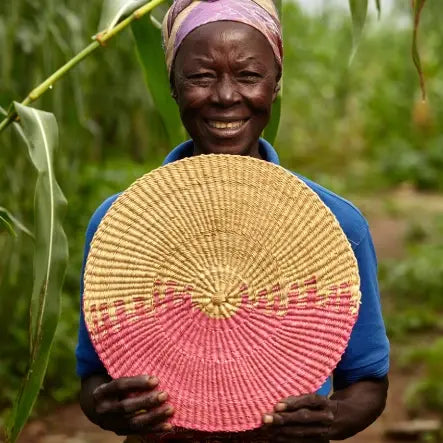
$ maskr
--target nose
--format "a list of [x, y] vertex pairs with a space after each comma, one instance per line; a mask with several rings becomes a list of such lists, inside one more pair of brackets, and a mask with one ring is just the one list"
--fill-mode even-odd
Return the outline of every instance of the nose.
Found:
[[235, 80], [228, 75], [223, 75], [217, 79], [214, 85], [213, 92], [213, 102], [224, 107], [231, 106], [236, 103], [240, 100], [241, 96], [238, 90]]

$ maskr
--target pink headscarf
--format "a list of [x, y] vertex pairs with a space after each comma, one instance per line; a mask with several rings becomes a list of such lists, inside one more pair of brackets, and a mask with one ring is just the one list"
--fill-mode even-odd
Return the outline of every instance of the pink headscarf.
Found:
[[281, 69], [283, 53], [281, 28], [276, 8], [272, 0], [175, 0], [165, 17], [163, 23], [163, 39], [166, 55], [166, 62], [169, 75], [178, 49], [186, 36], [196, 28], [208, 23], [220, 21], [234, 21], [244, 23], [253, 27], [263, 34], [269, 42], [274, 53], [277, 62]]

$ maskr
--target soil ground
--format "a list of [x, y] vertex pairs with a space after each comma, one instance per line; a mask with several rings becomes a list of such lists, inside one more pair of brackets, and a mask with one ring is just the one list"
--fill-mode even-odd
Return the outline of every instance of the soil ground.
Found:
[[[425, 218], [428, 213], [443, 213], [443, 199], [439, 196], [430, 196], [418, 195], [407, 190], [403, 190], [384, 198], [356, 199], [357, 204], [368, 218], [379, 259], [392, 258], [400, 258], [404, 253], [404, 236], [407, 229], [406, 219], [411, 217], [403, 217], [402, 214], [416, 213]], [[83, 414], [77, 404], [63, 406], [46, 417], [34, 421], [28, 424], [18, 441], [20, 443], [121, 443], [124, 439], [111, 433], [105, 432], [88, 421]], [[404, 374], [396, 367], [394, 362], [390, 374], [390, 386], [387, 406], [383, 414], [374, 424], [358, 435], [347, 440], [351, 443], [377, 443], [386, 442], [383, 438], [384, 431], [391, 425], [407, 418], [403, 400], [405, 389], [414, 378], [413, 374]]]

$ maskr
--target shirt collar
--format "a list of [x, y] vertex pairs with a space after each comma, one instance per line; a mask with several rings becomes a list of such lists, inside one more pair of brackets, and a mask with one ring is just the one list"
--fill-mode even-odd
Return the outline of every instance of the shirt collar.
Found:
[[[188, 157], [192, 156], [193, 150], [194, 145], [192, 139], [182, 143], [173, 149], [166, 157], [163, 162], [163, 165]], [[259, 140], [259, 150], [263, 160], [267, 161], [271, 163], [279, 165], [280, 163], [279, 158], [277, 153], [271, 144], [261, 137]]]

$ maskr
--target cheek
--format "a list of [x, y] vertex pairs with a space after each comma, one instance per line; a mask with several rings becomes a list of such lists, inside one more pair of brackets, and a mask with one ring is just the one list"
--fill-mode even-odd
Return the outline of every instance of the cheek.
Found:
[[252, 88], [250, 87], [245, 90], [243, 95], [248, 102], [250, 107], [256, 111], [265, 114], [269, 113], [272, 105], [274, 89], [273, 85], [266, 84], [264, 85], [259, 85]]
[[178, 103], [180, 110], [182, 114], [189, 112], [198, 111], [207, 101], [209, 94], [208, 90], [204, 88], [188, 88], [184, 87], [179, 91], [178, 98]]

